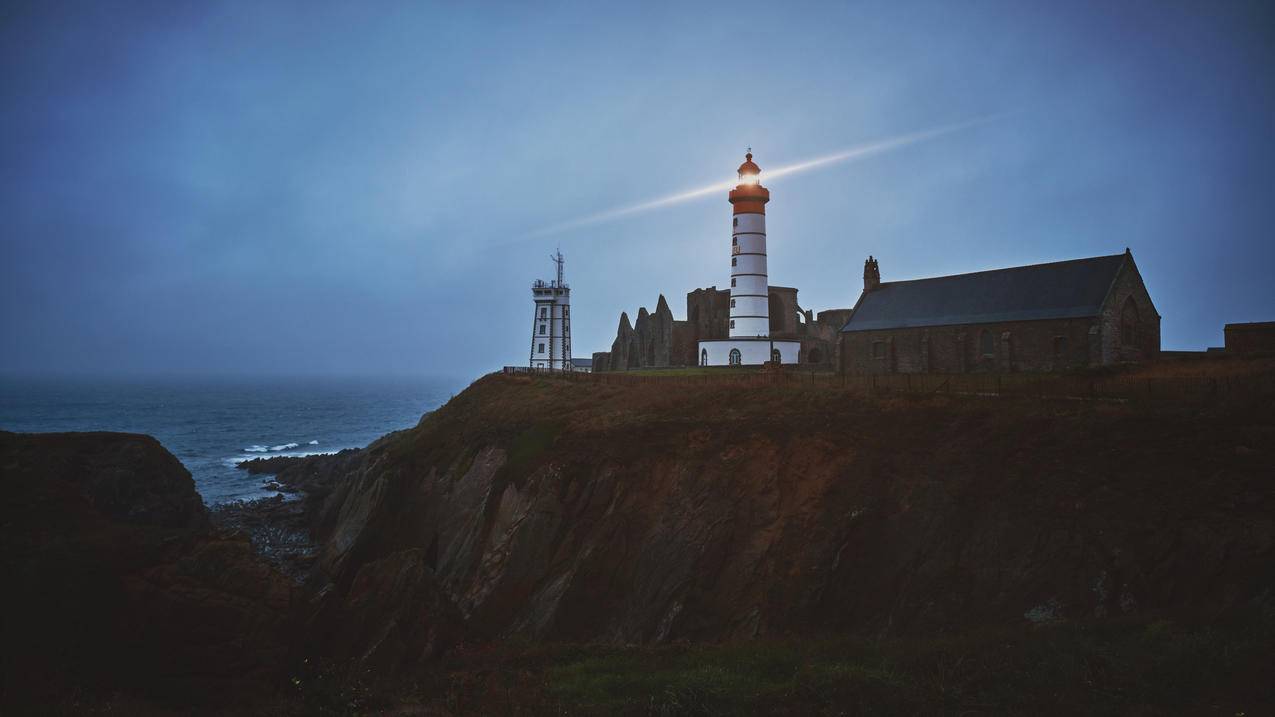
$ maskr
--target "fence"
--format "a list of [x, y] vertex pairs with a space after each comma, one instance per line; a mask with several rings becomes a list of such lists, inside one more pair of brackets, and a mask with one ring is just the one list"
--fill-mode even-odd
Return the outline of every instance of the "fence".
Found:
[[607, 385], [700, 385], [754, 387], [784, 387], [842, 391], [862, 395], [910, 394], [917, 395], [936, 394], [1110, 400], [1162, 399], [1166, 400], [1207, 399], [1275, 394], [1275, 375], [1145, 377], [1136, 375], [1095, 376], [1047, 374], [905, 374], [851, 375], [788, 370], [780, 372], [670, 371], [588, 373], [506, 366], [505, 374], [532, 374]]

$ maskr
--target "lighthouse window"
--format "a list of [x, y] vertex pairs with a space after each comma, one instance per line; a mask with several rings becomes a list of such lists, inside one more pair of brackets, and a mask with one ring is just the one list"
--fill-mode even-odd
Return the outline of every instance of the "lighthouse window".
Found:
[[736, 300], [731, 298], [730, 303], [730, 307], [735, 309], [736, 305]]
[[736, 287], [736, 280], [737, 279], [733, 278], [731, 280], [731, 286], [732, 288]]
[[736, 218], [733, 218], [733, 227], [738, 227], [738, 217], [734, 217]]
[[542, 323], [539, 327], [539, 333], [543, 336], [546, 332], [546, 325]]
[[738, 246], [738, 237], [733, 236], [732, 239], [732, 245], [734, 246]]
[[544, 319], [547, 315], [547, 308], [541, 308], [540, 311], [540, 317]]
[[729, 354], [729, 361], [730, 365], [742, 365], [742, 357], [741, 352], [737, 349], [732, 349]]
[[736, 257], [732, 257], [732, 266], [737, 266], [737, 259]]
[[730, 323], [730, 328], [733, 329], [735, 328], [735, 320], [731, 320]]
[[538, 353], [544, 353], [545, 351], [545, 345], [544, 343], [540, 343], [539, 345], [538, 343]]

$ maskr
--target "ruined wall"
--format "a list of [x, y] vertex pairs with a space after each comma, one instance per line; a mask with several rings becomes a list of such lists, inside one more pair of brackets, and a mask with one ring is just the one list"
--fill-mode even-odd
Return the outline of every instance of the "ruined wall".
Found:
[[768, 291], [769, 297], [769, 329], [771, 336], [778, 338], [798, 337], [800, 333], [797, 314], [800, 309], [798, 303], [798, 289], [788, 287], [770, 286]]
[[687, 321], [692, 327], [695, 334], [695, 340], [720, 339], [728, 338], [729, 332], [730, 293], [729, 289], [719, 290], [714, 286], [706, 289], [697, 289], [687, 294]]
[[[623, 312], [611, 351], [595, 354], [594, 371], [620, 371], [632, 369], [698, 365], [700, 340], [723, 339], [729, 337], [730, 292], [714, 287], [695, 289], [687, 294], [687, 320], [675, 320], [663, 295], [659, 297], [654, 314], [640, 308], [635, 322], [630, 326], [627, 314]], [[821, 312], [815, 321], [812, 312], [803, 312], [799, 318], [798, 290], [790, 287], [770, 287], [771, 333], [776, 338], [799, 339], [802, 343], [799, 362], [826, 368], [836, 365], [838, 332], [850, 315], [849, 308]]]
[[697, 364], [698, 339], [696, 334], [694, 325], [688, 321], [673, 321], [670, 363], [675, 366], [692, 366]]

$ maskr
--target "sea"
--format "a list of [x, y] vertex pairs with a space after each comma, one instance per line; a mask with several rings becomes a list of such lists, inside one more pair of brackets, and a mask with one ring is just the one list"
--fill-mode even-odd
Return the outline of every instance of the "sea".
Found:
[[437, 376], [401, 378], [371, 377], [316, 378], [172, 377], [150, 378], [33, 378], [0, 376], [0, 430], [19, 432], [113, 431], [152, 434], [188, 468], [206, 505], [274, 496], [265, 485], [270, 478], [235, 468], [242, 461], [265, 456], [308, 456], [365, 446], [386, 433], [415, 426], [424, 414], [437, 408], [469, 384], [471, 379]]

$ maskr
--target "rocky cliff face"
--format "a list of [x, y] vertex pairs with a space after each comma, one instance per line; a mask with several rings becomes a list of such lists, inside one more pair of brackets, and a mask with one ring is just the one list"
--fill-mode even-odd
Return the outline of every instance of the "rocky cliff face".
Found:
[[669, 382], [623, 386], [497, 376], [484, 378], [416, 426], [342, 459], [340, 471], [318, 460], [291, 470], [325, 475], [312, 523], [324, 545], [314, 582], [324, 621], [363, 621], [364, 633], [323, 638], [330, 653], [394, 665], [434, 654], [459, 635], [628, 643], [847, 632], [878, 635], [955, 630], [983, 625], [1160, 613], [1211, 618], [1251, 601], [1275, 588], [1275, 410], [1265, 403], [1207, 409], [942, 398], [857, 400], [826, 391], [738, 388]]
[[3, 624], [3, 704], [15, 713], [48, 712], [91, 704], [109, 704], [122, 694], [175, 705], [224, 705], [259, 698], [276, 687], [286, 652], [284, 625], [291, 598], [291, 584], [259, 559], [245, 537], [214, 531], [188, 472], [158, 442], [148, 436], [102, 433], [26, 435], [0, 432], [0, 474], [4, 475], [0, 513], [0, 573], [6, 577], [0, 601]]

